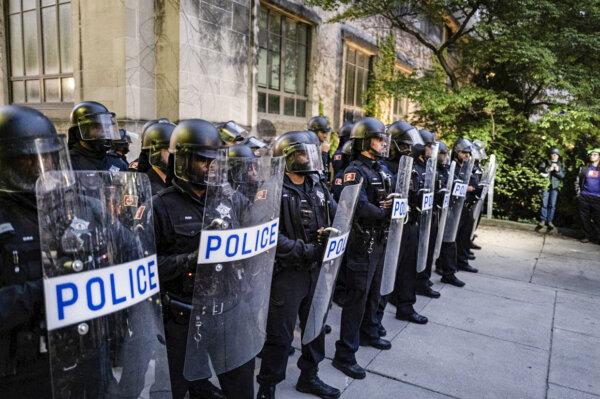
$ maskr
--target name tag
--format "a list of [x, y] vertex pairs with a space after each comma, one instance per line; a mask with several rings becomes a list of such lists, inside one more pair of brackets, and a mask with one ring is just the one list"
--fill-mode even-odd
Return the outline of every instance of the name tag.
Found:
[[408, 205], [408, 200], [406, 199], [394, 198], [393, 204], [392, 211], [391, 219], [399, 219], [405, 217], [407, 213]]
[[455, 183], [454, 189], [452, 195], [458, 197], [465, 197], [467, 192], [467, 184], [457, 183]]
[[450, 194], [448, 193], [447, 192], [444, 196], [442, 208], [445, 208], [449, 206], [450, 198]]
[[434, 194], [432, 193], [427, 193], [423, 195], [422, 204], [421, 210], [424, 211], [431, 209], [433, 206], [433, 198]]
[[128, 308], [160, 292], [156, 254], [141, 259], [113, 266], [44, 279], [44, 290], [47, 327], [49, 331], [106, 315]]
[[329, 238], [326, 248], [327, 248], [323, 261], [329, 261], [337, 258], [343, 255], [345, 250], [349, 233], [344, 234], [344, 235], [333, 238]]
[[276, 246], [278, 234], [278, 218], [263, 224], [247, 228], [228, 230], [203, 230], [201, 234], [198, 263], [201, 264], [235, 261], [252, 257]]

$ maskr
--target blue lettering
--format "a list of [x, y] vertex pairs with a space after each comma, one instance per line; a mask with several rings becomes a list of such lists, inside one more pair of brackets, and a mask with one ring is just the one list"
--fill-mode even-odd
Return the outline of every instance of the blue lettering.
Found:
[[143, 265], [139, 265], [137, 269], [137, 281], [138, 291], [140, 294], [144, 294], [145, 293], [147, 289], [147, 285], [145, 281], [144, 280], [143, 290], [140, 284], [141, 280], [142, 280], [140, 276], [140, 269], [143, 273], [145, 278], [146, 274], [146, 272]]
[[[105, 306], [105, 302], [104, 283], [102, 279], [98, 277], [94, 277], [89, 280], [86, 285], [86, 288], [88, 307], [90, 310], [95, 311], [100, 309]], [[100, 303], [96, 305], [93, 304], [91, 288], [94, 283], [98, 284], [100, 291]]]
[[330, 243], [327, 253], [327, 256], [325, 257], [329, 257], [332, 252], [335, 248], [336, 247], [336, 243], [335, 240], [332, 240]]
[[271, 225], [271, 231], [269, 244], [272, 245], [276, 244], [276, 239], [275, 239], [272, 237], [276, 234], [277, 230], [275, 229], [277, 225], [277, 222], [276, 222]]
[[148, 278], [150, 289], [153, 290], [157, 287], [157, 284], [152, 282], [153, 277], [156, 275], [151, 269], [154, 265], [155, 267], [155, 263], [154, 261], [150, 261], [148, 264], [148, 270], [149, 280]]
[[[268, 244], [269, 236], [268, 238], [269, 229], [268, 227], [264, 227], [261, 233], [261, 248], [265, 248]], [[266, 233], [268, 234], [265, 234]]]
[[395, 201], [394, 206], [394, 212], [393, 212], [396, 216], [396, 214], [400, 214], [400, 208], [401, 202], [399, 201]]
[[244, 234], [242, 249], [242, 255], [250, 254], [252, 252], [251, 249], [246, 249], [246, 243], [248, 235], [249, 234], [245, 233]]
[[132, 300], [135, 296], [134, 293], [134, 287], [132, 270], [130, 267], [129, 272], [129, 276], [130, 288], [131, 296]]
[[[236, 234], [229, 236], [227, 240], [225, 253], [227, 257], [232, 257], [237, 253], [239, 242], [239, 236]], [[230, 248], [232, 239], [235, 239], [235, 246], [233, 252], [230, 251]]]
[[117, 298], [116, 294], [115, 281], [114, 274], [112, 273], [110, 274], [111, 288], [112, 304], [115, 305], [123, 302], [127, 299], [126, 298], [125, 296], [118, 298]]
[[258, 229], [256, 232], [255, 248], [254, 251], [257, 252], [258, 250], [259, 239], [259, 235], [260, 233]]
[[[78, 297], [78, 293], [76, 284], [71, 283], [66, 283], [62, 284], [58, 284], [56, 287], [56, 293], [58, 310], [58, 314], [59, 320], [64, 320], [64, 308], [73, 304], [77, 301]], [[72, 298], [69, 300], [65, 300], [63, 296], [63, 291], [66, 289], [70, 289], [72, 293]]]
[[[210, 252], [213, 251], [217, 250], [221, 245], [221, 238], [218, 236], [209, 236], [207, 245], [206, 256], [205, 254], [205, 259], [210, 259]], [[211, 246], [211, 243], [214, 241], [212, 240], [216, 241], [216, 246]]]

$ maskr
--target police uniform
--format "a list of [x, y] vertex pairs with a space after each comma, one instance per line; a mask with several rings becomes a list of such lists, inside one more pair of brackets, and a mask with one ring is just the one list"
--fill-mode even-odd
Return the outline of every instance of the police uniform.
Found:
[[344, 170], [342, 169], [337, 172], [334, 177], [332, 187], [332, 194], [333, 198], [337, 201], [339, 201], [343, 187]]
[[74, 170], [106, 170], [115, 172], [120, 171], [128, 171], [128, 165], [121, 159], [117, 156], [112, 156], [106, 153], [91, 151], [77, 144], [75, 144], [73, 148], [71, 148], [70, 153], [71, 163]]
[[[191, 398], [201, 397], [214, 388], [208, 380], [186, 381], [183, 376], [183, 369], [188, 337], [188, 329], [197, 260], [197, 253], [205, 210], [205, 196], [199, 197], [193, 193], [186, 182], [173, 181], [173, 186], [162, 191], [153, 197], [154, 218], [159, 274], [164, 307], [168, 357], [172, 388], [174, 398], [183, 398], [189, 388]], [[228, 398], [253, 398], [253, 388], [254, 358], [245, 364], [235, 369], [217, 376], [224, 393]], [[208, 204], [207, 215], [214, 218], [219, 217], [235, 225], [240, 211], [247, 205], [243, 197], [237, 193], [231, 200], [224, 199], [218, 204]], [[197, 359], [200, 363], [208, 359]]]
[[[436, 269], [439, 274], [449, 277], [457, 272], [456, 265], [456, 242], [442, 242], [440, 249], [440, 254], [436, 262]], [[437, 174], [438, 178], [438, 182], [441, 188], [445, 188], [448, 181], [450, 165], [445, 165], [438, 163]], [[443, 196], [438, 193], [435, 200], [436, 204], [443, 203]], [[454, 179], [457, 179], [460, 168], [456, 167], [455, 172]], [[442, 213], [440, 209], [438, 213]]]
[[339, 173], [343, 173], [345, 168], [344, 169], [343, 155], [342, 151], [341, 151], [343, 143], [341, 141], [338, 147], [334, 153], [331, 159], [331, 164], [333, 171], [334, 176], [337, 176]]
[[466, 270], [475, 272], [478, 270], [471, 267], [468, 262], [469, 261], [468, 257], [471, 246], [471, 235], [475, 221], [473, 213], [474, 207], [478, 200], [477, 197], [481, 190], [479, 183], [481, 179], [483, 171], [478, 162], [473, 168], [473, 171], [468, 185], [474, 188], [474, 190], [467, 193], [463, 207], [456, 237], [457, 257], [457, 268], [460, 270]]
[[358, 349], [360, 341], [371, 342], [379, 340], [379, 328], [381, 324], [381, 318], [378, 311], [380, 304], [380, 290], [383, 265], [385, 241], [385, 229], [391, 213], [391, 209], [382, 209], [378, 203], [386, 199], [388, 192], [385, 180], [391, 180], [391, 173], [381, 161], [371, 159], [361, 154], [346, 168], [344, 176], [344, 186], [358, 184], [362, 179], [363, 183], [359, 196], [355, 213], [353, 227], [350, 234], [346, 254], [346, 262], [342, 267], [345, 289], [344, 305], [342, 310], [340, 338], [336, 343], [335, 361], [343, 365], [351, 365], [356, 364], [355, 354]]
[[[318, 279], [323, 255], [324, 247], [317, 242], [317, 230], [324, 226], [330, 226], [335, 209], [335, 204], [326, 187], [315, 174], [305, 175], [304, 184], [295, 185], [288, 176], [284, 177], [280, 215], [280, 225], [267, 324], [267, 337], [262, 353], [261, 369], [256, 381], [262, 386], [274, 386], [285, 379], [289, 349], [293, 341], [296, 318], [299, 317], [301, 330], [304, 330]], [[316, 375], [319, 363], [325, 358], [325, 334], [323, 330], [318, 337], [307, 345], [302, 345], [301, 355], [297, 364], [303, 375]]]
[[155, 195], [167, 187], [167, 185], [166, 184], [154, 169], [154, 168], [150, 167], [146, 172], [147, 177], [148, 176], [151, 186], [151, 190], [153, 195]]

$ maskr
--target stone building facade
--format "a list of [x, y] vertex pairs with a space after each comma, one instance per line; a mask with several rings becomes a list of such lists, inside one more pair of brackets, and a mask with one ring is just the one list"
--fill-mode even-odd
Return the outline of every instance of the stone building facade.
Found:
[[[356, 118], [361, 116], [368, 74], [378, 53], [377, 39], [388, 33], [377, 20], [363, 20], [346, 23], [327, 23], [333, 15], [316, 8], [304, 6], [301, 0], [268, 0], [0, 0], [3, 11], [0, 15], [0, 104], [24, 104], [40, 109], [56, 123], [60, 131], [66, 131], [69, 113], [74, 104], [83, 100], [97, 100], [116, 113], [121, 126], [136, 132], [146, 120], [165, 117], [175, 121], [191, 118], [202, 118], [214, 122], [233, 120], [250, 128], [253, 134], [269, 138], [289, 130], [304, 129], [309, 118], [321, 110], [336, 129], [346, 118]], [[430, 51], [407, 35], [397, 32], [397, 68], [406, 73], [431, 67]], [[411, 108], [400, 92], [396, 99], [390, 99], [389, 120], [405, 117]], [[421, 29], [441, 39], [446, 30], [420, 21]]]

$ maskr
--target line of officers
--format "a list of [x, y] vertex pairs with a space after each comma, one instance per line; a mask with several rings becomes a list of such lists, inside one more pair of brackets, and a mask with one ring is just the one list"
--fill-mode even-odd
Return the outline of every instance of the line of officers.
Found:
[[[468, 264], [472, 256], [471, 234], [476, 223], [471, 212], [463, 210], [455, 242], [443, 242], [439, 259], [432, 258], [442, 204], [451, 159], [457, 162], [456, 170], [474, 154], [474, 144], [463, 138], [456, 141], [451, 151], [428, 130], [419, 131], [402, 120], [387, 126], [375, 118], [366, 117], [353, 124], [346, 123], [339, 129], [339, 148], [330, 158], [327, 144], [330, 125], [324, 117], [313, 117], [306, 131], [285, 132], [273, 144], [273, 156], [284, 156], [286, 165], [283, 183], [279, 233], [267, 320], [266, 341], [263, 347], [257, 398], [275, 398], [275, 386], [284, 379], [297, 319], [303, 331], [306, 324], [327, 240], [327, 227], [331, 226], [342, 188], [362, 183], [349, 238], [332, 299], [343, 309], [333, 366], [351, 378], [362, 379], [367, 375], [355, 358], [360, 345], [384, 350], [391, 349], [382, 320], [387, 301], [396, 306], [396, 318], [423, 325], [429, 320], [415, 311], [416, 294], [437, 298], [441, 295], [432, 289], [431, 274], [434, 261], [442, 282], [461, 287], [465, 284], [454, 275], [458, 270], [478, 272]], [[191, 295], [189, 275], [196, 271], [199, 239], [205, 207], [206, 182], [211, 164], [225, 144], [229, 148], [229, 158], [254, 158], [266, 153], [268, 146], [255, 137], [243, 138], [244, 129], [232, 121], [216, 125], [200, 119], [185, 120], [176, 125], [165, 119], [149, 121], [141, 131], [142, 150], [137, 160], [128, 165], [124, 159], [134, 134], [116, 128], [116, 116], [100, 103], [86, 100], [73, 108], [68, 136], [70, 162], [74, 170], [136, 171], [148, 174], [153, 194], [154, 225], [172, 395], [180, 399], [188, 392], [191, 398], [254, 398], [254, 360], [218, 376], [220, 389], [207, 380], [186, 381], [183, 372]], [[20, 106], [0, 106], [0, 390], [2, 398], [45, 397], [41, 392], [51, 392], [48, 356], [44, 341], [42, 273], [34, 182], [42, 171], [69, 166], [68, 162], [49, 163], [37, 154], [36, 140], [58, 136], [52, 123], [38, 111]], [[392, 294], [380, 296], [385, 248], [399, 162], [404, 155], [413, 158], [408, 199], [409, 211], [402, 235], [402, 249]], [[303, 347], [297, 364], [301, 373], [295, 389], [324, 398], [338, 398], [341, 392], [318, 378], [318, 365], [325, 357], [325, 334], [331, 330], [326, 325], [319, 337]], [[431, 226], [426, 270], [416, 273], [421, 197], [426, 178], [426, 164], [435, 143], [439, 149], [433, 222]], [[482, 168], [476, 166], [469, 182], [465, 210], [474, 204], [481, 192], [478, 182]]]

